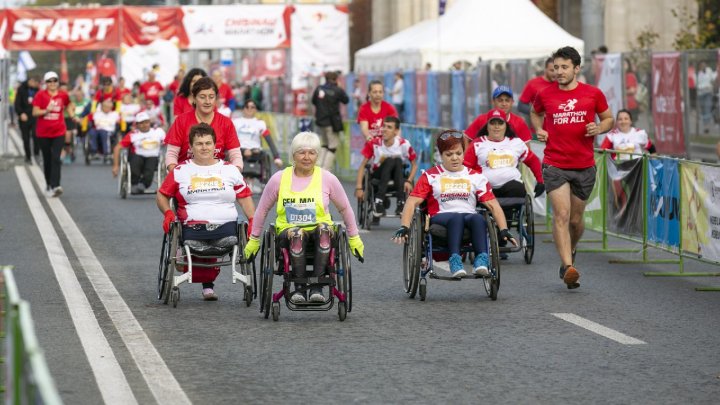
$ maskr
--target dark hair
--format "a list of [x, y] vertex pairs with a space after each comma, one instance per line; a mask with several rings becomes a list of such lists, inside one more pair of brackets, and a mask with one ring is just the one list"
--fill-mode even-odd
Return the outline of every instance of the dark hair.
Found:
[[209, 135], [212, 137], [213, 143], [217, 142], [216, 141], [216, 135], [214, 129], [209, 125], [205, 123], [200, 123], [191, 127], [189, 133], [189, 141], [191, 146], [197, 136], [198, 137]]
[[620, 113], [627, 113], [629, 116], [631, 121], [635, 120], [634, 119], [632, 113], [627, 109], [624, 108], [619, 110], [618, 111], [616, 115], [616, 119], [618, 118]]
[[545, 66], [546, 68], [548, 64], [553, 64], [554, 62], [554, 58], [551, 56], [546, 59], [544, 67]]
[[395, 129], [399, 129], [400, 127], [401, 122], [400, 119], [394, 116], [388, 116], [384, 118], [384, 122], [386, 123], [389, 122], [394, 123], [395, 127]]
[[186, 74], [183, 78], [181, 84], [178, 89], [177, 94], [187, 98], [191, 92], [190, 85], [192, 80], [195, 76], [199, 75], [203, 77], [207, 77], [207, 73], [202, 69], [198, 68], [194, 68], [189, 71]]
[[[465, 151], [466, 145], [465, 141], [466, 139], [465, 135], [461, 131], [455, 130], [446, 130], [439, 134], [436, 140], [436, 145], [438, 149], [441, 154], [445, 151], [453, 148], [455, 145], [460, 144], [462, 147], [463, 151]], [[441, 139], [444, 134], [457, 133], [464, 135], [460, 137], [450, 136], [445, 139]]]
[[370, 92], [373, 85], [380, 85], [384, 90], [384, 86], [383, 84], [380, 80], [374, 79], [376, 80], [371, 80], [368, 85], [368, 93]]
[[338, 78], [338, 73], [333, 71], [329, 71], [325, 73], [325, 78], [326, 82], [336, 82]]
[[104, 76], [100, 78], [100, 84], [103, 85], [111, 85], [113, 84], [112, 79], [113, 78], [106, 76]]
[[210, 78], [206, 76], [198, 80], [193, 86], [191, 90], [193, 97], [196, 97], [199, 92], [205, 90], [212, 89], [217, 96], [218, 92], [218, 88], [215, 82]]
[[[477, 132], [476, 137], [485, 136], [489, 134], [488, 127], [489, 124], [492, 119], [488, 120], [486, 124]], [[505, 137], [512, 139], [512, 138], [516, 137], [516, 135], [511, 127], [507, 121], [506, 123], [505, 121], [506, 125]], [[497, 119], [499, 118], [495, 118], [493, 119]]]
[[247, 108], [248, 104], [251, 103], [257, 108], [257, 104], [254, 99], [249, 99], [245, 101], [243, 105], [243, 108]]
[[574, 67], [581, 66], [581, 57], [577, 50], [572, 47], [566, 46], [567, 47], [560, 48], [552, 54], [553, 61], [558, 58], [567, 59], [572, 61]]

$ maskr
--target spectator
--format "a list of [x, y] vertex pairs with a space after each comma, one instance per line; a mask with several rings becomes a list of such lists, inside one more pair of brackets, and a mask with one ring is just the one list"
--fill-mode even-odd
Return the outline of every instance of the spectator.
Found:
[[698, 64], [696, 85], [697, 89], [698, 102], [703, 131], [706, 135], [709, 133], [712, 121], [713, 91], [716, 74], [703, 60]]
[[231, 111], [235, 109], [235, 101], [233, 96], [231, 87], [224, 81], [223, 75], [222, 71], [218, 69], [212, 72], [212, 78], [218, 87], [218, 98], [225, 106], [229, 107]]
[[400, 121], [403, 121], [404, 113], [404, 84], [402, 72], [399, 71], [395, 73], [395, 81], [393, 87], [391, 91], [391, 100], [398, 113]]
[[550, 57], [545, 60], [545, 68], [543, 74], [532, 79], [527, 82], [519, 98], [518, 111], [529, 116], [530, 111], [530, 107], [534, 101], [536, 95], [555, 80], [554, 66], [553, 59]]
[[337, 85], [338, 74], [334, 72], [327, 72], [325, 75], [325, 83], [317, 87], [314, 91], [312, 97], [312, 103], [315, 108], [315, 122], [319, 130], [321, 141], [321, 150], [317, 161], [320, 167], [331, 172], [334, 168], [334, 161], [336, 151], [340, 144], [339, 134], [343, 131], [344, 126], [340, 112], [340, 103], [345, 104], [349, 103], [349, 98], [345, 91]]

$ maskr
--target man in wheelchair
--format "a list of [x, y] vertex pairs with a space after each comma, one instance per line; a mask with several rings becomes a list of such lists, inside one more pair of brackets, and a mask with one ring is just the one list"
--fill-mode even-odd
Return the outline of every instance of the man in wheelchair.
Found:
[[[384, 201], [391, 179], [397, 201], [395, 212], [397, 216], [402, 213], [406, 194], [412, 190], [413, 182], [417, 168], [417, 163], [415, 151], [408, 141], [399, 136], [400, 128], [400, 120], [393, 116], [389, 116], [384, 119], [382, 137], [376, 137], [366, 142], [362, 152], [364, 158], [358, 171], [355, 194], [358, 199], [363, 199], [365, 191], [362, 186], [365, 174], [365, 168], [368, 162], [372, 161], [370, 172], [373, 180], [377, 180], [377, 191], [375, 195], [374, 208], [374, 215], [378, 218], [385, 214], [385, 206]], [[407, 164], [411, 165], [409, 173], [405, 173], [405, 168]]]
[[123, 148], [129, 149], [130, 153], [128, 159], [131, 175], [131, 194], [141, 194], [152, 185], [155, 172], [158, 167], [158, 163], [161, 151], [161, 146], [165, 137], [165, 131], [161, 128], [151, 128], [151, 121], [149, 115], [145, 112], [140, 112], [135, 117], [136, 129], [126, 134], [122, 139], [115, 147], [113, 153], [113, 164], [112, 173], [115, 178], [118, 174], [119, 170], [120, 150]]
[[114, 104], [113, 100], [108, 98], [101, 102], [101, 110], [93, 113], [92, 118], [93, 128], [88, 132], [89, 142], [89, 152], [92, 154], [99, 154], [101, 151], [105, 160], [110, 159], [111, 153], [111, 149], [115, 143], [115, 136], [120, 119], [120, 115], [117, 111], [113, 110]]
[[[235, 202], [239, 203], [251, 226], [255, 210], [250, 191], [237, 167], [227, 162], [215, 158], [215, 133], [212, 127], [203, 122], [190, 128], [189, 138], [192, 154], [192, 158], [176, 166], [171, 170], [157, 193], [157, 206], [164, 215], [163, 230], [168, 233], [172, 222], [178, 219], [182, 224], [182, 242], [196, 252], [237, 244], [237, 213]], [[204, 299], [210, 301], [218, 300], [214, 290], [214, 282], [220, 271], [219, 267], [201, 268], [194, 269], [191, 282], [202, 283], [203, 288], [202, 293]], [[170, 198], [175, 198], [177, 205], [177, 214], [171, 209]], [[215, 262], [212, 258], [206, 261]], [[193, 260], [201, 262], [200, 258]]]

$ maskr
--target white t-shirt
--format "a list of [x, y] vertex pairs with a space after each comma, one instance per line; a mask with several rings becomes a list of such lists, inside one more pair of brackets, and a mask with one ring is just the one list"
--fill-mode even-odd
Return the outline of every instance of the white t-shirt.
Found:
[[521, 181], [521, 174], [517, 167], [519, 163], [527, 158], [528, 154], [528, 147], [519, 137], [509, 138], [505, 137], [502, 141], [493, 141], [488, 139], [487, 136], [482, 136], [474, 141], [471, 145], [477, 158], [478, 165], [482, 167], [482, 172], [488, 179], [493, 188], [498, 188], [510, 181]]
[[485, 202], [495, 198], [487, 178], [481, 173], [466, 167], [457, 172], [451, 172], [444, 169], [441, 164], [425, 171], [420, 177], [417, 184], [410, 195], [426, 199], [429, 216], [433, 216], [439, 213], [451, 212], [460, 213], [475, 213], [478, 201]]
[[628, 153], [642, 154], [644, 149], [648, 144], [648, 136], [645, 130], [639, 129], [639, 130], [633, 127], [626, 133], [621, 132], [617, 127], [606, 134], [606, 138], [612, 145], [612, 149], [626, 153], [618, 153], [616, 158], [619, 160], [630, 160], [638, 157], [639, 156], [627, 154]]
[[372, 162], [373, 171], [374, 170], [378, 169], [380, 165], [386, 158], [393, 157], [398, 157], [402, 158], [404, 163], [410, 163], [416, 159], [416, 154], [409, 142], [400, 136], [396, 136], [393, 141], [393, 144], [389, 146], [385, 145], [382, 137], [376, 137], [367, 142], [361, 152], [366, 158]]
[[217, 112], [227, 117], [230, 117], [232, 113], [232, 110], [224, 104], [217, 108]]
[[132, 146], [133, 153], [145, 157], [158, 157], [166, 134], [164, 130], [160, 128], [153, 128], [146, 132], [140, 132], [138, 129], [127, 134], [121, 141], [120, 146], [125, 147]]
[[223, 224], [236, 221], [238, 214], [235, 204], [236, 199], [251, 196], [251, 191], [247, 186], [238, 168], [228, 162], [222, 161], [210, 166], [200, 166], [189, 160], [178, 165], [168, 174], [159, 191], [166, 196], [176, 198], [178, 203], [177, 212], [178, 219], [185, 225], [206, 223], [213, 224]]
[[398, 79], [400, 80], [396, 80], [393, 86], [392, 93], [392, 103], [395, 104], [400, 104], [403, 102], [404, 98], [404, 83], [403, 79]]
[[127, 123], [131, 123], [135, 122], [135, 117], [140, 110], [141, 106], [135, 103], [128, 104], [120, 104], [120, 113], [123, 120]]
[[268, 133], [267, 127], [265, 122], [257, 118], [248, 118], [240, 117], [232, 120], [234, 126], [242, 149], [262, 149], [261, 137]]
[[99, 130], [104, 130], [110, 132], [114, 132], [116, 129], [116, 124], [120, 121], [120, 116], [118, 112], [114, 110], [106, 113], [101, 110], [98, 110], [93, 113], [93, 120], [95, 128]]

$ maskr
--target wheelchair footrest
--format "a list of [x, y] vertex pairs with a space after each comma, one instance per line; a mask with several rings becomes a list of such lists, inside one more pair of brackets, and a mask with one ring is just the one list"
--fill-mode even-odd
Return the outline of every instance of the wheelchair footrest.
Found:
[[429, 273], [429, 277], [433, 279], [443, 280], [450, 281], [459, 281], [465, 279], [483, 279], [483, 277], [482, 276], [476, 275], [469, 273], [462, 277], [458, 277], [439, 275], [433, 271]]

